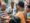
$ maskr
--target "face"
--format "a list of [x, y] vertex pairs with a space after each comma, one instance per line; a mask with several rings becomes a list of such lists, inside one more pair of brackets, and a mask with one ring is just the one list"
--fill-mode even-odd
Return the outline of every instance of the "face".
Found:
[[30, 12], [30, 8], [27, 7], [26, 10], [28, 12]]
[[20, 10], [23, 9], [19, 6], [15, 7], [18, 9], [16, 10]]
[[14, 2], [12, 2], [11, 5], [12, 9], [14, 6]]
[[5, 11], [6, 7], [5, 5], [2, 5], [2, 10]]

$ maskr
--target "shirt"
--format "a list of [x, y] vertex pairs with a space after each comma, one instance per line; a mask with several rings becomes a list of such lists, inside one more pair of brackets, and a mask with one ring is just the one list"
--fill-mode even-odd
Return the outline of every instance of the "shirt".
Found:
[[8, 7], [6, 10], [8, 14], [9, 13], [13, 10], [12, 14], [14, 14], [12, 15], [16, 14], [16, 8], [15, 6], [12, 10], [11, 7], [12, 6]]
[[[7, 19], [9, 19], [7, 17], [9, 17], [6, 11], [2, 11], [0, 7], [0, 18], [1, 16], [0, 20], [0, 23], [2, 23], [1, 19], [2, 21], [1, 17], [2, 18], [4, 19], [3, 15], [4, 17], [5, 15]], [[10, 22], [8, 20], [6, 21]]]
[[25, 21], [24, 14], [23, 13], [25, 12], [19, 12], [15, 15], [20, 18], [21, 18], [21, 23], [27, 23]]
[[[9, 23], [10, 17], [5, 11], [2, 11], [1, 16], [1, 23], [8, 22]], [[5, 19], [6, 19], [6, 20], [5, 21]]]

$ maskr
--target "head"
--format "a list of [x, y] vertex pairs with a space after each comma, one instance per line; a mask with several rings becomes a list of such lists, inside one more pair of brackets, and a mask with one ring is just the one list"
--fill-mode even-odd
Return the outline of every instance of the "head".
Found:
[[11, 8], [15, 7], [14, 6], [14, 2], [11, 2]]
[[27, 5], [27, 7], [26, 11], [29, 12], [30, 12], [30, 5]]
[[26, 0], [25, 2], [25, 6], [27, 6], [26, 9], [27, 13], [28, 12], [30, 11], [30, 6], [29, 8], [30, 4], [29, 6], [30, 2], [30, 0]]
[[24, 8], [24, 2], [20, 1], [17, 6], [18, 11], [19, 10], [23, 10], [21, 9]]
[[5, 11], [6, 7], [6, 5], [2, 5], [2, 11]]
[[30, 5], [27, 5], [26, 11], [27, 13], [27, 19], [29, 19], [30, 17]]
[[30, 1], [29, 3], [30, 0], [26, 0], [24, 4], [25, 4], [25, 10], [24, 8], [25, 17], [29, 19], [30, 15], [30, 4], [29, 6]]

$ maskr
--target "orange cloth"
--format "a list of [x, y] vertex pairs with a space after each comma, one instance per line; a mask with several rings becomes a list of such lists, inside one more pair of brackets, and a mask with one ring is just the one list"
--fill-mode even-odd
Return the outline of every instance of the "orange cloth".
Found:
[[15, 15], [20, 18], [21, 18], [21, 23], [26, 23], [25, 20], [23, 12], [19, 12]]

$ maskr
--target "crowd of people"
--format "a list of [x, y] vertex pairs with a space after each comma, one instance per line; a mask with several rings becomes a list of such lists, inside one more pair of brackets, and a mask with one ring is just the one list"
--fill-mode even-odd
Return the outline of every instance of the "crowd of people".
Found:
[[[14, 6], [14, 2], [11, 2], [11, 3], [10, 7], [7, 7], [6, 3], [1, 0], [0, 1], [0, 20], [1, 18], [0, 23], [26, 23], [27, 21], [30, 17], [30, 5], [29, 1], [26, 0], [25, 2], [20, 1], [15, 5], [17, 6]], [[25, 3], [25, 4], [24, 5], [24, 3]]]

